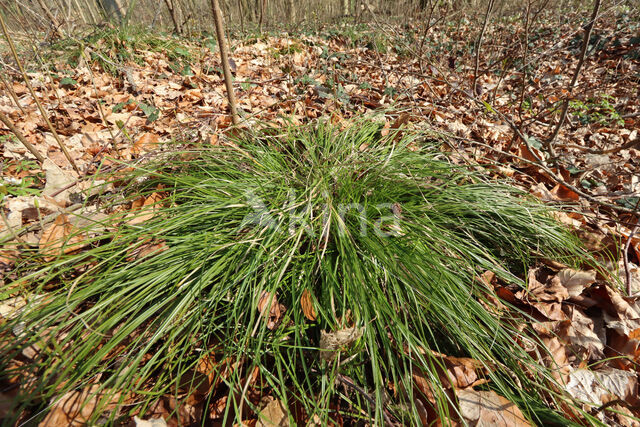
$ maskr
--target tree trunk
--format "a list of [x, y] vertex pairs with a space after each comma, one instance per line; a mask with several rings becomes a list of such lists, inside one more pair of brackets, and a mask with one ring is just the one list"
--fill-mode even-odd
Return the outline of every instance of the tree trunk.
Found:
[[179, 2], [174, 2], [174, 0], [165, 0], [165, 3], [170, 14], [170, 16], [174, 25], [174, 28], [177, 35], [183, 35], [183, 31], [181, 23], [181, 15], [179, 7]]
[[114, 20], [117, 22], [122, 22], [124, 15], [124, 10], [120, 4], [119, 0], [97, 0], [98, 6], [104, 12], [106, 20]]
[[288, 23], [290, 24], [294, 24], [295, 18], [296, 17], [295, 10], [295, 4], [293, 0], [285, 0], [285, 4], [287, 16]]

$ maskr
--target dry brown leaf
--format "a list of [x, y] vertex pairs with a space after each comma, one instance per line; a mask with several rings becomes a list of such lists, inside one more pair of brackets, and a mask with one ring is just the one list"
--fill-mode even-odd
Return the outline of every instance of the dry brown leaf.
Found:
[[550, 320], [563, 320], [567, 318], [562, 311], [562, 307], [561, 303], [569, 297], [568, 290], [557, 281], [553, 281], [548, 272], [543, 269], [537, 268], [529, 270], [528, 281], [528, 289], [519, 291], [515, 294], [516, 298], [533, 306], [543, 314]]
[[610, 368], [606, 368], [596, 371], [585, 369], [577, 369], [570, 373], [568, 383], [565, 388], [574, 398], [590, 402], [595, 406], [599, 406], [607, 402], [615, 399], [619, 399], [633, 404], [638, 395], [638, 383], [637, 374], [632, 371], [627, 371]]
[[85, 239], [85, 235], [76, 233], [78, 230], [71, 224], [66, 214], [60, 214], [55, 220], [53, 224], [43, 231], [42, 235], [39, 242], [39, 248], [46, 261], [50, 261], [54, 259], [62, 253], [67, 254], [80, 249], [86, 246]]
[[461, 389], [477, 385], [480, 379], [478, 373], [484, 370], [484, 367], [480, 361], [470, 358], [439, 355], [440, 361], [444, 364], [445, 372], [441, 372], [443, 366], [438, 365], [438, 375], [443, 386], [451, 386], [454, 388]]
[[579, 195], [572, 190], [561, 184], [557, 184], [550, 192], [559, 200], [564, 201], [577, 201], [580, 199]]
[[14, 264], [17, 259], [19, 254], [17, 251], [10, 249], [3, 249], [0, 253], [0, 271], [9, 270]]
[[483, 298], [479, 301], [486, 309], [494, 314], [498, 315], [503, 312], [506, 308], [502, 303], [497, 296], [497, 287], [498, 289], [497, 279], [495, 273], [487, 270], [478, 277], [478, 281], [486, 288], [486, 302]]
[[321, 358], [325, 360], [333, 359], [338, 350], [351, 344], [360, 338], [365, 330], [361, 327], [351, 327], [328, 333], [324, 331], [321, 331], [321, 336], [319, 344]]
[[136, 155], [140, 155], [141, 153], [151, 151], [157, 148], [159, 141], [159, 136], [155, 134], [146, 132], [142, 135], [138, 139], [133, 145], [132, 152]]
[[[39, 425], [39, 427], [55, 427], [84, 426], [89, 418], [93, 413], [104, 391], [99, 393], [100, 385], [95, 384], [91, 386], [78, 391], [72, 391], [68, 392], [61, 397], [54, 398], [51, 403], [51, 410]], [[120, 397], [120, 393], [114, 393], [109, 400], [114, 403], [118, 401]], [[107, 404], [102, 407], [103, 411], [113, 410], [115, 404]]]
[[141, 419], [136, 416], [135, 415], [133, 421], [134, 419], [135, 425], [137, 427], [167, 427], [167, 425], [166, 421], [162, 418], [152, 418], [147, 420]]
[[539, 338], [546, 348], [546, 352], [544, 349], [530, 351], [534, 357], [542, 353], [542, 361], [545, 365], [552, 368], [553, 376], [563, 383], [570, 370], [570, 355], [568, 351], [566, 343], [560, 339], [558, 335], [552, 328], [558, 322], [548, 322], [544, 323], [540, 322], [531, 324], [533, 330], [537, 332]]
[[267, 405], [262, 409], [258, 415], [258, 420], [255, 426], [262, 427], [286, 427], [290, 425], [288, 416], [280, 400], [271, 398]]
[[303, 312], [304, 316], [311, 321], [315, 321], [317, 314], [314, 308], [311, 293], [307, 288], [302, 293], [300, 300], [300, 302]]
[[225, 395], [213, 402], [209, 406], [209, 417], [212, 419], [218, 419], [223, 417], [225, 412], [226, 404], [227, 404], [228, 396]]
[[150, 196], [137, 198], [132, 203], [131, 212], [125, 217], [128, 218], [127, 223], [131, 225], [136, 225], [148, 221], [154, 217], [159, 208], [159, 202], [164, 198], [160, 193], [154, 192]]
[[[271, 330], [275, 329], [280, 323], [283, 315], [286, 310], [286, 307], [278, 302], [277, 295], [272, 292], [263, 291], [260, 296], [258, 303], [258, 310], [263, 317], [268, 317], [267, 324], [267, 328]], [[268, 316], [266, 313], [268, 309], [269, 311]]]
[[570, 320], [565, 322], [561, 322], [559, 334], [572, 348], [575, 353], [585, 353], [585, 360], [597, 358], [598, 359], [604, 357], [604, 349], [606, 338], [606, 334], [600, 322], [600, 329], [597, 331], [593, 320], [585, 315], [582, 311], [576, 308], [571, 308], [569, 314]]
[[586, 287], [596, 282], [596, 272], [592, 270], [588, 271], [575, 270], [570, 268], [565, 268], [557, 273], [556, 277], [551, 280], [558, 280], [560, 285], [564, 286], [567, 290], [569, 297], [574, 297], [580, 295]]
[[473, 426], [511, 427], [518, 427], [531, 426], [518, 407], [507, 399], [499, 395], [493, 391], [477, 391], [470, 389], [465, 390], [460, 390], [456, 393], [459, 401], [461, 415], [466, 422]]

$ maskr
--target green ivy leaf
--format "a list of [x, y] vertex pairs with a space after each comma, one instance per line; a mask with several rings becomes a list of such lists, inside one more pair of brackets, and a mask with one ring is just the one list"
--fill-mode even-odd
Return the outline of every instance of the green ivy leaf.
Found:
[[60, 80], [60, 86], [64, 88], [70, 88], [74, 87], [79, 83], [74, 79], [69, 77], [65, 77]]
[[139, 107], [147, 117], [148, 122], [152, 122], [158, 119], [160, 112], [155, 106], [150, 105], [140, 102], [138, 104]]

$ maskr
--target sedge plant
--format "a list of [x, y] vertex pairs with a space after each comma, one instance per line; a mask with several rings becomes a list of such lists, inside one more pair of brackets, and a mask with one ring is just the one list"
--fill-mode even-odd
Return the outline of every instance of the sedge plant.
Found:
[[[343, 129], [327, 124], [244, 133], [234, 141], [212, 147], [163, 154], [161, 159], [137, 167], [120, 191], [132, 200], [143, 196], [156, 202], [131, 213], [115, 207], [123, 201], [106, 193], [99, 205], [114, 214], [76, 233], [84, 238], [82, 249], [50, 259], [36, 253], [19, 267], [22, 277], [4, 288], [3, 297], [19, 294], [29, 303], [2, 325], [1, 366], [5, 376], [24, 379], [15, 397], [16, 413], [42, 414], [61, 396], [73, 390], [90, 390], [95, 396], [93, 422], [102, 415], [112, 422], [145, 412], [160, 395], [172, 395], [179, 400], [195, 394], [205, 401], [203, 420], [214, 402], [228, 396], [221, 417], [238, 422], [259, 412], [255, 394], [275, 396], [295, 421], [328, 423], [338, 417], [420, 425], [425, 419], [415, 403], [420, 398], [445, 423], [458, 417], [456, 400], [442, 382], [442, 362], [434, 353], [475, 358], [487, 368], [486, 386], [516, 403], [533, 422], [560, 416], [557, 408], [573, 404], [555, 381], [551, 370], [525, 350], [536, 338], [521, 326], [523, 315], [514, 311], [492, 312], [486, 287], [479, 286], [477, 276], [488, 269], [506, 283], [522, 285], [525, 271], [541, 255], [572, 264], [583, 254], [576, 239], [552, 218], [548, 208], [509, 185], [488, 179], [484, 174], [453, 164], [419, 133], [382, 135], [380, 125], [363, 120]], [[413, 383], [417, 375], [428, 379], [431, 397]], [[33, 349], [29, 363], [15, 363], [27, 349]]]

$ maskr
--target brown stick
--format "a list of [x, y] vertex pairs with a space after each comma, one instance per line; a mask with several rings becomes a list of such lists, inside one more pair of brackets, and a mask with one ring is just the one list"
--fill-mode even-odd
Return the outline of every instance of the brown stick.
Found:
[[0, 120], [3, 124], [9, 128], [9, 129], [18, 139], [36, 158], [42, 165], [45, 159], [38, 151], [24, 136], [14, 125], [10, 120], [4, 113], [0, 112]]
[[11, 83], [10, 78], [9, 81], [5, 80], [3, 73], [0, 73], [0, 79], [5, 87], [6, 87], [13, 101], [23, 114], [25, 114], [25, 111], [21, 105], [18, 98], [16, 93]]
[[29, 90], [43, 118], [64, 154], [67, 159], [78, 174], [80, 174], [80, 171], [56, 131], [49, 119], [43, 107], [35, 93], [28, 77], [18, 57], [15, 47], [6, 27], [2, 14], [0, 14], [0, 23], [3, 32], [6, 38], [15, 61], [20, 70], [24, 80], [25, 84]]
[[590, 36], [599, 12], [601, 0], [595, 0], [591, 18], [590, 21], [585, 28], [583, 41], [578, 64], [574, 73], [570, 84], [568, 88], [568, 93], [563, 102], [560, 118], [550, 138], [545, 143], [547, 151], [553, 160], [555, 157], [553, 143], [557, 137], [563, 124], [566, 119], [569, 103], [569, 99], [572, 94], [585, 60], [586, 52], [589, 44]]
[[50, 22], [50, 24], [54, 30], [54, 32], [59, 33], [60, 24], [47, 6], [43, 0], [37, 0], [38, 3], [40, 7], [44, 12]]
[[[625, 272], [626, 286], [626, 292], [629, 297], [632, 293], [631, 284], [631, 272], [629, 268], [628, 253], [632, 241], [635, 234], [640, 227], [640, 216], [630, 233], [623, 249], [623, 260]], [[639, 207], [636, 205], [636, 209]]]
[[488, 4], [484, 19], [483, 26], [481, 32], [478, 37], [476, 44], [475, 61], [475, 66], [473, 79], [472, 90], [475, 95], [480, 95], [479, 91], [478, 91], [476, 86], [477, 82], [479, 67], [479, 59], [482, 41], [487, 27], [490, 14], [494, 4], [494, 0], [490, 0]]
[[211, 0], [211, 6], [214, 17], [214, 21], [223, 70], [224, 78], [227, 91], [227, 95], [231, 111], [232, 121], [234, 125], [238, 125], [239, 121], [237, 113], [236, 104], [232, 81], [232, 76], [229, 65], [223, 19], [218, 0]]
[[174, 25], [174, 28], [177, 35], [182, 35], [183, 33], [180, 20], [179, 14], [177, 8], [176, 10], [177, 4], [175, 4], [170, 0], [165, 0], [165, 3], [170, 14], [170, 16]]

